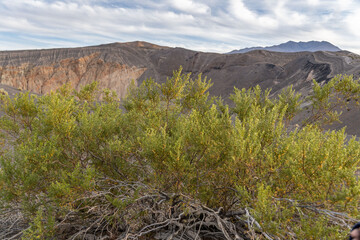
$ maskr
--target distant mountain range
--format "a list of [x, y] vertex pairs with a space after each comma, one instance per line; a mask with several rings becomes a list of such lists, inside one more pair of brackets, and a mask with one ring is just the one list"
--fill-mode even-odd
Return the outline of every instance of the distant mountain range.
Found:
[[306, 51], [310, 52], [323, 51], [328, 51], [333, 52], [340, 51], [342, 50], [338, 47], [326, 41], [318, 41], [300, 42], [288, 41], [288, 42], [277, 45], [265, 47], [256, 47], [246, 48], [229, 52], [229, 54], [244, 53], [249, 52], [255, 50], [264, 50], [276, 52], [302, 52]]

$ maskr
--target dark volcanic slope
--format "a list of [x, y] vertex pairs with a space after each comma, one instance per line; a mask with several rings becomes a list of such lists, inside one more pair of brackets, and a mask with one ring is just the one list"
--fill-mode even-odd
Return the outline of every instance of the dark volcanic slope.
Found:
[[340, 73], [346, 73], [358, 75], [360, 71], [360, 56], [347, 52], [315, 52], [281, 53], [258, 50], [243, 54], [226, 55], [222, 54], [196, 52], [180, 48], [173, 48], [163, 47], [143, 42], [134, 42], [132, 43], [117, 43], [92, 47], [65, 49], [35, 50], [23, 51], [10, 51], [0, 52], [0, 83], [22, 89], [41, 93], [45, 93], [58, 87], [60, 83], [69, 82], [73, 83], [75, 87], [96, 80], [102, 82], [105, 87], [115, 88], [122, 96], [125, 89], [117, 88], [118, 82], [134, 79], [140, 82], [148, 77], [154, 77], [160, 81], [164, 81], [176, 69], [182, 64], [185, 72], [190, 72], [197, 74], [201, 72], [212, 79], [214, 83], [212, 94], [227, 96], [232, 91], [234, 86], [241, 88], [254, 86], [258, 84], [265, 88], [271, 87], [275, 91], [292, 84], [299, 89], [310, 86], [308, 82], [314, 78], [318, 81], [324, 81]]
[[[320, 82], [328, 80], [337, 74], [353, 74], [358, 78], [360, 71], [360, 56], [346, 51], [334, 52], [304, 52], [288, 53], [270, 52], [262, 50], [258, 50], [242, 54], [221, 54], [197, 52], [179, 48], [171, 48], [159, 46], [144, 42], [134, 42], [130, 43], [118, 43], [82, 48], [18, 51], [8, 51], [0, 52], [0, 83], [24, 90], [29, 90], [40, 94], [49, 92], [57, 88], [66, 82], [70, 82], [75, 88], [93, 81], [99, 81], [101, 87], [113, 88], [120, 96], [124, 96], [127, 87], [133, 78], [138, 83], [151, 76], [161, 82], [172, 75], [172, 71], [178, 69], [181, 64], [186, 72], [191, 72], [195, 74], [202, 72], [204, 76], [211, 78], [214, 84], [210, 92], [215, 95], [221, 95], [226, 99], [233, 90], [234, 86], [238, 88], [248, 88], [258, 84], [264, 88], [272, 88], [274, 93], [291, 84], [298, 90], [305, 94], [309, 91], [313, 78]], [[360, 130], [356, 130], [358, 126], [354, 126], [348, 132], [360, 134]]]

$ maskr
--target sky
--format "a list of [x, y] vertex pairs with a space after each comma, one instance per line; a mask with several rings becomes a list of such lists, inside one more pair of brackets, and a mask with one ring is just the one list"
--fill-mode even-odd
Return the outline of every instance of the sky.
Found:
[[160, 45], [174, 47], [181, 47], [199, 51], [224, 53], [233, 50], [247, 47], [275, 45], [289, 41], [328, 41], [342, 49], [347, 50], [360, 54], [360, 0], [122, 0], [118, 1], [104, 0], [67, 0], [63, 1], [43, 0], [0, 0], [0, 50], [38, 49], [89, 46], [117, 42], [145, 41]]

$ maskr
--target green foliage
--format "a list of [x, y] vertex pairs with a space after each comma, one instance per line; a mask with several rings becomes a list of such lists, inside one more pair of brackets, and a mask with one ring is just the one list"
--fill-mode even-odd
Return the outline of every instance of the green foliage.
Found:
[[[100, 94], [95, 83], [87, 86], [78, 92], [72, 92], [68, 85], [58, 91], [45, 96], [20, 94], [12, 100], [9, 96], [2, 96], [0, 127], [2, 132], [3, 152], [0, 159], [0, 199], [8, 205], [18, 204], [32, 226], [24, 233], [23, 238], [39, 239], [56, 234], [55, 219], [64, 219], [69, 212], [77, 212], [85, 221], [93, 217], [83, 208], [94, 209], [104, 205], [115, 210], [104, 218], [112, 227], [121, 222], [135, 228], [143, 226], [147, 220], [147, 212], [136, 212], [131, 210], [146, 189], [143, 184], [156, 191], [188, 196], [213, 209], [221, 208], [226, 212], [236, 209], [249, 209], [264, 231], [275, 237], [283, 239], [338, 239], [346, 234], [346, 228], [333, 225], [327, 217], [309, 208], [303, 209], [300, 205], [315, 206], [345, 213], [357, 218], [360, 196], [360, 186], [355, 174], [358, 168], [360, 156], [360, 144], [355, 139], [347, 140], [344, 130], [323, 132], [320, 125], [335, 120], [335, 105], [340, 107], [339, 102], [347, 103], [346, 99], [355, 99], [360, 90], [359, 83], [348, 76], [337, 77], [322, 87], [314, 81], [314, 95], [309, 96], [314, 111], [302, 128], [289, 127], [294, 116], [301, 111], [301, 96], [291, 88], [286, 89], [276, 98], [270, 98], [270, 90], [263, 91], [259, 86], [246, 90], [236, 89], [230, 99], [234, 102], [232, 110], [221, 100], [209, 97], [207, 91], [211, 86], [211, 82], [199, 76], [194, 80], [180, 69], [162, 85], [149, 78], [138, 87], [133, 84], [129, 89], [128, 96], [120, 103], [115, 93], [106, 90]], [[125, 183], [135, 183], [142, 187], [130, 190]], [[103, 101], [97, 101], [99, 94], [103, 96]]]
[[330, 226], [329, 221], [326, 217], [322, 216], [318, 216], [314, 214], [310, 214], [307, 216], [301, 216], [300, 222], [299, 222], [298, 226], [294, 226], [295, 232], [299, 239], [307, 239], [311, 240], [322, 239], [345, 239], [347, 235], [342, 231], [341, 227], [336, 225]]
[[314, 80], [313, 83], [313, 94], [307, 98], [311, 104], [311, 115], [304, 121], [304, 125], [311, 124], [315, 124], [320, 125], [330, 124], [336, 121], [340, 121], [339, 117], [341, 114], [341, 109], [347, 109], [351, 103], [355, 102], [357, 106], [359, 103], [358, 101], [360, 92], [359, 80], [354, 80], [352, 76], [344, 76], [338, 75], [322, 86]]
[[20, 238], [25, 240], [34, 239], [46, 239], [50, 237], [54, 234], [55, 219], [53, 213], [51, 209], [46, 212], [47, 216], [44, 216], [44, 212], [42, 208], [39, 208], [36, 213], [35, 217], [31, 220], [30, 227], [24, 231], [22, 237]]

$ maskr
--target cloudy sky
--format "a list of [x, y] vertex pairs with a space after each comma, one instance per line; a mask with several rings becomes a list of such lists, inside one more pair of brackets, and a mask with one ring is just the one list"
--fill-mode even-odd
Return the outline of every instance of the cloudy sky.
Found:
[[117, 42], [124, 42], [141, 40], [161, 45], [182, 47], [200, 51], [225, 52], [246, 47], [274, 45], [289, 41], [308, 41], [312, 40], [323, 41], [328, 41], [341, 48], [360, 54], [360, 0], [205, 0], [121, 0], [117, 1], [105, 0], [67, 0], [63, 1], [43, 0], [0, 0], [0, 50], [31, 49], [86, 46]]

